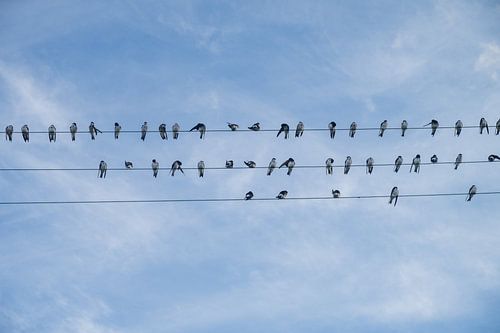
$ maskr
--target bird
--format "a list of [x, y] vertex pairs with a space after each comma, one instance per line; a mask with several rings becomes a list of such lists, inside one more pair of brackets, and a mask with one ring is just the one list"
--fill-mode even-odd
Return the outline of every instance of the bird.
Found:
[[289, 158], [278, 167], [280, 168], [286, 166], [288, 168], [287, 175], [290, 175], [294, 166], [295, 166], [295, 162], [293, 158]]
[[5, 129], [6, 140], [11, 141], [12, 141], [13, 129], [13, 125], [8, 125]]
[[203, 139], [204, 136], [206, 131], [206, 127], [205, 124], [201, 123], [197, 123], [191, 130], [190, 128], [190, 132], [195, 130], [199, 131], [200, 135], [200, 139]]
[[462, 160], [462, 155], [463, 154], [459, 153], [456, 158], [455, 163], [455, 165], [454, 169], [457, 170], [459, 165], [461, 164]]
[[333, 158], [329, 158], [325, 161], [326, 167], [326, 174], [331, 175], [333, 174], [333, 168], [334, 160]]
[[408, 122], [405, 120], [403, 120], [401, 124], [401, 128], [402, 132], [401, 136], [404, 137], [405, 135], [405, 131], [407, 130], [408, 126]]
[[366, 172], [370, 174], [372, 173], [373, 169], [374, 161], [372, 157], [369, 157], [366, 161]]
[[132, 169], [133, 167], [133, 163], [129, 161], [125, 161], [125, 168], [128, 169]]
[[27, 125], [23, 125], [21, 129], [23, 140], [24, 138], [24, 142], [29, 142], [29, 127]]
[[234, 163], [233, 160], [226, 160], [225, 167], [228, 168], [233, 168]]
[[472, 185], [469, 190], [468, 195], [466, 201], [471, 201], [472, 197], [477, 193], [477, 187], [474, 185]]
[[410, 169], [410, 173], [414, 167], [414, 173], [419, 173], [420, 167], [421, 158], [419, 154], [418, 153], [415, 157], [414, 159], [413, 157], [412, 163]]
[[74, 121], [70, 126], [70, 130], [71, 138], [72, 141], [75, 141], [76, 137], [77, 129], [77, 125]]
[[460, 136], [463, 126], [463, 124], [461, 120], [457, 120], [457, 122], [455, 124], [455, 128], [454, 135], [458, 137], [459, 136]]
[[284, 190], [282, 191], [280, 191], [278, 195], [275, 197], [278, 199], [285, 199], [288, 193], [288, 191]]
[[387, 128], [388, 124], [388, 122], [389, 121], [385, 120], [380, 124], [379, 136], [382, 137], [383, 137], [384, 132]]
[[256, 167], [256, 163], [253, 161], [244, 161], [244, 164], [250, 168], [254, 168]]
[[352, 163], [352, 160], [350, 156], [347, 156], [346, 160], [345, 161], [344, 170], [344, 174], [348, 174], [349, 171]]
[[340, 192], [337, 188], [336, 190], [332, 190], [333, 199], [334, 198], [339, 198], [340, 196]]
[[200, 162], [199, 160], [197, 167], [198, 167], [198, 171], [199, 177], [204, 177], [204, 174], [205, 164], [203, 160], [201, 160]]
[[438, 162], [438, 158], [437, 155], [434, 154], [431, 158], [430, 160], [432, 164], [433, 163], [434, 164]]
[[101, 178], [105, 178], [107, 173], [107, 163], [102, 160], [101, 159], [99, 166], [98, 177]]
[[492, 154], [488, 156], [488, 161], [492, 162], [496, 160], [494, 159], [496, 159], [500, 160], [500, 156]]
[[159, 162], [154, 159], [153, 158], [152, 163], [153, 177], [155, 177], [156, 178], [158, 174], [159, 168]]
[[357, 126], [356, 122], [352, 122], [350, 126], [349, 135], [352, 139], [353, 138], [356, 132]]
[[48, 131], [49, 142], [55, 142], [56, 140], [56, 128], [53, 124], [49, 126]]
[[500, 131], [500, 118], [496, 123], [496, 130], [495, 134], [498, 135], [499, 135]]
[[239, 127], [239, 125], [234, 123], [231, 123], [227, 122], [228, 127], [232, 130], [230, 131], [236, 131]]
[[256, 123], [251, 126], [247, 128], [250, 130], [255, 131], [259, 131], [260, 129], [260, 123], [256, 122], [258, 123]]
[[392, 204], [393, 200], [394, 202], [394, 206], [396, 206], [399, 194], [399, 191], [397, 186], [393, 187], [391, 191], [390, 196], [389, 204]]
[[267, 176], [270, 176], [276, 166], [276, 158], [272, 158], [268, 166], [267, 172]]
[[252, 191], [247, 192], [245, 195], [245, 199], [243, 200], [250, 200], [252, 199], [254, 195]]
[[296, 128], [295, 137], [301, 137], [303, 135], [304, 129], [304, 125], [302, 121], [298, 121], [300, 122], [298, 123]]
[[184, 172], [181, 167], [183, 163], [178, 160], [175, 161], [174, 161], [171, 167], [171, 176], [174, 176], [176, 170], [178, 170], [182, 173], [184, 174]]
[[398, 156], [395, 161], [395, 165], [394, 172], [398, 172], [403, 162], [403, 160], [402, 156]]
[[431, 125], [431, 135], [434, 136], [438, 127], [439, 127], [439, 122], [437, 120], [433, 119], [429, 123], [424, 125], [424, 127], [430, 125]]
[[278, 132], [276, 137], [280, 137], [279, 136], [283, 131], [284, 135], [285, 140], [286, 139], [288, 138], [289, 130], [289, 125], [285, 123], [282, 123], [280, 128]]
[[115, 140], [119, 138], [119, 134], [121, 130], [121, 125], [120, 127], [119, 123], [115, 122], [114, 127], [114, 136]]
[[178, 139], [179, 136], [180, 126], [178, 123], [175, 123], [172, 125], [173, 139]]
[[162, 140], [168, 139], [167, 131], [166, 128], [166, 124], [163, 123], [159, 125], [159, 134]]
[[479, 128], [480, 126], [480, 134], [483, 134], [483, 131], [486, 127], [487, 134], [489, 134], [489, 129], [488, 124], [485, 118], [481, 118], [480, 121]]
[[336, 123], [333, 121], [331, 121], [328, 125], [328, 126], [330, 133], [330, 138], [333, 139], [334, 139], [336, 131]]
[[141, 140], [144, 141], [147, 133], [148, 127], [148, 125], [146, 121], [145, 121], [141, 127]]
[[[101, 133], [103, 132], [96, 128], [94, 122], [91, 122], [89, 126], [89, 130], [91, 137], [92, 140], [95, 140], [95, 135], [96, 137], [97, 133]], [[116, 135], [115, 136], [116, 138]]]

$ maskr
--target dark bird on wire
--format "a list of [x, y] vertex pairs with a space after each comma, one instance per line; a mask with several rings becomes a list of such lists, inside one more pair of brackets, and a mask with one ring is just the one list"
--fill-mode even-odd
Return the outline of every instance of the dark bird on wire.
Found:
[[287, 175], [290, 175], [294, 166], [295, 166], [295, 162], [293, 158], [289, 158], [278, 167], [280, 168], [286, 166], [288, 168]]
[[125, 168], [128, 169], [132, 169], [133, 167], [133, 163], [129, 161], [125, 161]]
[[119, 124], [120, 123], [115, 122], [114, 127], [114, 136], [115, 140], [119, 138], [119, 135], [122, 128], [121, 127]]
[[197, 167], [198, 167], [198, 171], [199, 177], [204, 177], [204, 173], [205, 165], [203, 160], [201, 160], [200, 162], [199, 160]]
[[234, 163], [233, 160], [226, 160], [225, 167], [228, 168], [233, 168]]
[[499, 135], [500, 131], [500, 118], [496, 123], [496, 130], [495, 134], [498, 135]]
[[29, 129], [27, 125], [23, 125], [21, 129], [23, 140], [24, 138], [24, 142], [29, 142]]
[[259, 131], [260, 129], [260, 123], [256, 122], [258, 123], [256, 123], [251, 126], [247, 128], [250, 130], [255, 131]]
[[55, 142], [56, 140], [56, 128], [53, 124], [49, 126], [48, 131], [49, 142]]
[[424, 125], [424, 127], [430, 125], [431, 125], [431, 135], [434, 136], [439, 126], [439, 122], [437, 120], [433, 119], [429, 123]]
[[395, 161], [395, 165], [394, 172], [398, 172], [403, 162], [403, 160], [402, 156], [398, 156]]
[[159, 134], [162, 140], [164, 140], [168, 139], [168, 136], [166, 128], [166, 124], [163, 123], [159, 125]]
[[71, 138], [72, 141], [75, 141], [76, 137], [77, 129], [77, 125], [74, 121], [70, 126], [70, 130]]
[[156, 178], [158, 174], [159, 168], [159, 162], [158, 162], [154, 159], [153, 158], [152, 163], [153, 177], [155, 177]]
[[462, 163], [462, 155], [463, 154], [459, 153], [456, 158], [455, 162], [455, 166], [454, 169], [457, 170], [459, 165]]
[[468, 195], [466, 201], [471, 201], [472, 197], [477, 193], [477, 189], [475, 185], [472, 185], [469, 190]]
[[433, 154], [430, 160], [431, 162], [432, 163], [434, 164], [438, 162], [438, 158], [437, 155], [434, 154], [434, 156]]
[[245, 196], [245, 200], [250, 200], [252, 199], [254, 195], [252, 191], [248, 191], [250, 192], [247, 192]]
[[455, 128], [454, 135], [458, 137], [459, 136], [460, 136], [463, 126], [463, 124], [461, 120], [457, 120], [457, 122], [455, 124]]
[[239, 125], [237, 124], [227, 122], [228, 127], [232, 130], [230, 131], [236, 131], [239, 127]]
[[333, 169], [334, 159], [332, 158], [328, 158], [325, 163], [326, 165], [326, 174], [328, 175], [332, 175], [333, 173]]
[[399, 194], [399, 192], [398, 187], [393, 187], [391, 191], [389, 203], [391, 205], [394, 200], [394, 206], [396, 206]]
[[387, 128], [388, 124], [388, 122], [389, 121], [385, 120], [380, 124], [379, 136], [382, 137], [383, 137], [384, 132]]
[[404, 137], [405, 135], [405, 133], [408, 127], [408, 122], [405, 120], [403, 120], [401, 124], [401, 129], [402, 133], [401, 136]]
[[92, 140], [95, 140], [95, 135], [96, 137], [97, 133], [101, 133], [103, 132], [96, 128], [94, 122], [91, 122], [89, 126], [89, 131]]
[[486, 129], [488, 135], [489, 133], [489, 129], [488, 124], [485, 118], [481, 118], [480, 121], [479, 128], [480, 126], [480, 134], [483, 134], [483, 130]]
[[145, 121], [141, 127], [141, 140], [143, 141], [145, 140], [148, 129], [148, 123]]
[[6, 140], [11, 141], [12, 141], [13, 129], [13, 125], [10, 125], [6, 126], [5, 130]]
[[289, 134], [289, 125], [285, 123], [282, 123], [279, 131], [278, 132], [276, 137], [280, 137], [279, 136], [283, 131], [284, 135], [284, 138], [287, 139]]
[[199, 131], [200, 135], [200, 139], [203, 139], [204, 136], [206, 131], [206, 127], [205, 124], [201, 123], [197, 123], [191, 130], [190, 128], [190, 132], [195, 130]]
[[349, 156], [348, 155], [345, 161], [344, 170], [344, 174], [348, 174], [349, 171], [352, 164], [352, 158]]
[[298, 123], [296, 128], [295, 137], [301, 137], [303, 135], [304, 129], [304, 125], [302, 121], [298, 121], [300, 122]]
[[374, 163], [374, 159], [371, 157], [369, 157], [366, 161], [366, 173], [367, 173], [371, 174], [373, 170]]
[[354, 137], [356, 132], [357, 126], [356, 122], [352, 122], [350, 126], [349, 135], [352, 139]]
[[419, 173], [420, 168], [421, 158], [419, 154], [417, 154], [413, 160], [410, 168], [410, 174], [412, 170], [413, 169], [415, 173]]
[[247, 167], [251, 168], [255, 168], [256, 167], [256, 163], [253, 161], [244, 161], [244, 163]]
[[267, 176], [270, 176], [274, 169], [275, 169], [276, 165], [276, 158], [272, 158], [268, 166], [267, 172]]
[[280, 191], [278, 195], [275, 197], [278, 199], [285, 199], [288, 193], [288, 191], [284, 190], [282, 191]]
[[336, 190], [332, 190], [333, 199], [334, 198], [339, 198], [341, 194], [339, 190], [338, 189]]
[[500, 156], [492, 154], [488, 156], [488, 161], [492, 162], [496, 160], [496, 159], [499, 160], [500, 160]]
[[99, 166], [98, 174], [99, 178], [105, 178], [107, 173], [107, 163], [102, 160], [101, 159]]
[[182, 166], [182, 162], [179, 161], [179, 160], [175, 160], [177, 161], [174, 161], [171, 167], [171, 176], [173, 176], [175, 175], [175, 171], [178, 170], [182, 173], [184, 174], [184, 172], [181, 166]]
[[328, 126], [330, 134], [330, 138], [333, 139], [334, 139], [336, 131], [336, 123], [333, 121], [329, 123]]
[[173, 139], [178, 139], [180, 130], [180, 125], [178, 123], [174, 123], [172, 126]]

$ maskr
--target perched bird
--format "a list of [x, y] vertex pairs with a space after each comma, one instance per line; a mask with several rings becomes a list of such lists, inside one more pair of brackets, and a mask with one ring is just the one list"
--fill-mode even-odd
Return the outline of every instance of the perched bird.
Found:
[[77, 129], [77, 125], [74, 121], [70, 126], [70, 130], [71, 138], [72, 141], [75, 141], [76, 137]]
[[457, 120], [457, 122], [455, 124], [455, 128], [454, 135], [458, 137], [459, 136], [460, 136], [463, 126], [463, 124], [461, 120]]
[[166, 128], [166, 124], [163, 123], [159, 125], [159, 134], [162, 140], [168, 139], [167, 131]]
[[250, 200], [252, 199], [254, 195], [252, 191], [248, 191], [250, 192], [247, 192], [245, 196], [245, 200]]
[[279, 131], [278, 132], [276, 137], [280, 137], [279, 136], [283, 131], [284, 135], [285, 140], [286, 139], [288, 138], [289, 130], [289, 125], [285, 123], [282, 123]]
[[204, 174], [205, 164], [203, 160], [201, 160], [200, 162], [199, 160], [197, 167], [198, 167], [198, 171], [199, 177], [204, 177]]
[[178, 160], [175, 161], [174, 161], [171, 167], [171, 176], [174, 176], [176, 170], [178, 170], [182, 173], [184, 174], [184, 173], [181, 167], [183, 163]]
[[102, 160], [101, 160], [99, 165], [98, 176], [100, 178], [105, 178], [107, 173], [107, 163]]
[[356, 122], [352, 122], [350, 126], [349, 135], [352, 139], [353, 138], [356, 132], [357, 126]]
[[383, 137], [384, 132], [387, 128], [388, 124], [388, 122], [389, 121], [385, 120], [380, 124], [379, 136], [382, 137]]
[[48, 131], [49, 142], [55, 142], [56, 140], [56, 128], [53, 124], [49, 126]]
[[24, 138], [24, 142], [29, 142], [29, 129], [27, 125], [23, 125], [21, 129], [23, 140]]
[[256, 123], [251, 126], [247, 128], [250, 130], [255, 131], [259, 131], [260, 129], [260, 123], [256, 122], [258, 123]]
[[434, 154], [431, 158], [430, 160], [432, 164], [433, 163], [434, 164], [438, 162], [438, 158], [437, 155]]
[[496, 159], [500, 160], [500, 156], [492, 154], [488, 156], [488, 161], [492, 162], [496, 160], [494, 159]]
[[459, 153], [456, 158], [455, 163], [455, 165], [454, 169], [457, 170], [459, 165], [461, 164], [462, 160], [462, 155], [463, 154]]
[[333, 199], [334, 198], [339, 198], [341, 193], [340, 192], [338, 189], [336, 190], [332, 190]]
[[468, 195], [466, 201], [471, 201], [472, 197], [477, 193], [477, 189], [475, 185], [472, 185], [469, 190]]
[[402, 156], [398, 156], [395, 161], [395, 165], [394, 172], [398, 172], [403, 162], [403, 160]]
[[125, 168], [128, 169], [132, 169], [133, 167], [133, 163], [129, 161], [125, 161]]
[[228, 127], [232, 130], [230, 131], [236, 131], [239, 127], [239, 125], [237, 124], [227, 122]]
[[489, 129], [488, 124], [485, 118], [481, 118], [480, 121], [479, 128], [480, 126], [480, 134], [483, 134], [483, 131], [486, 127], [487, 134], [489, 134]]
[[146, 121], [145, 121], [141, 127], [141, 140], [144, 141], [147, 133], [148, 127], [148, 125]]
[[336, 131], [336, 123], [333, 121], [329, 123], [328, 126], [330, 133], [330, 138], [333, 139], [334, 139]]
[[301, 137], [303, 135], [304, 129], [304, 125], [302, 121], [298, 121], [300, 122], [298, 123], [296, 128], [295, 137]]
[[195, 130], [199, 131], [200, 135], [200, 139], [203, 139], [204, 136], [206, 131], [206, 127], [205, 124], [201, 123], [197, 123], [191, 130], [190, 128], [190, 132]]
[[325, 161], [326, 167], [326, 174], [331, 175], [333, 174], [333, 168], [334, 160], [333, 158], [329, 158]]
[[352, 164], [352, 160], [350, 156], [347, 156], [347, 157], [345, 161], [344, 170], [344, 174], [348, 174], [349, 171]]
[[429, 123], [424, 125], [424, 127], [430, 125], [431, 125], [431, 135], [434, 136], [438, 127], [439, 127], [439, 122], [437, 120], [433, 119]]
[[[102, 131], [101, 131], [95, 127], [94, 122], [91, 122], [89, 126], [89, 131], [92, 140], [95, 140], [95, 135], [96, 137], [97, 133], [102, 133]], [[115, 136], [116, 138], [116, 135]]]
[[158, 174], [159, 168], [159, 162], [158, 162], [154, 159], [153, 158], [152, 163], [153, 177], [155, 177], [156, 178]]
[[267, 172], [267, 176], [270, 176], [274, 169], [275, 169], [276, 165], [276, 158], [272, 158], [268, 166]]
[[294, 166], [295, 166], [295, 162], [293, 158], [289, 158], [278, 167], [280, 168], [286, 166], [288, 168], [287, 175], [290, 175]]
[[275, 197], [278, 199], [285, 199], [288, 193], [288, 191], [284, 190], [282, 191], [280, 191], [278, 195]]
[[173, 139], [178, 139], [180, 130], [180, 125], [177, 123], [175, 123], [172, 125]]
[[244, 164], [250, 168], [254, 168], [256, 167], [256, 163], [253, 161], [244, 161]]
[[233, 168], [234, 163], [233, 160], [226, 160], [225, 167], [228, 168]]
[[369, 157], [366, 161], [366, 172], [370, 174], [372, 173], [373, 169], [374, 161], [372, 157]]
[[13, 129], [13, 125], [8, 125], [5, 129], [6, 140], [11, 141], [12, 141]]
[[399, 194], [399, 192], [398, 187], [393, 187], [391, 191], [389, 204], [392, 204], [393, 200], [394, 202], [394, 206], [396, 206]]
[[498, 135], [500, 132], [500, 118], [496, 123], [496, 130], [495, 134]]
[[421, 158], [419, 154], [417, 154], [413, 160], [410, 168], [410, 173], [414, 167], [414, 173], [419, 173], [420, 168]]
[[122, 128], [121, 127], [119, 124], [120, 123], [115, 122], [114, 127], [114, 136], [115, 140], [119, 138], [119, 135]]
[[405, 131], [407, 130], [408, 126], [408, 122], [405, 120], [403, 120], [401, 124], [401, 128], [402, 132], [401, 136], [404, 137], [405, 135]]

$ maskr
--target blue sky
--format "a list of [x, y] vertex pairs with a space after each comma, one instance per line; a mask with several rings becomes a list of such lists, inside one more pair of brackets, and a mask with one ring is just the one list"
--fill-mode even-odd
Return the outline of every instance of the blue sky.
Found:
[[[0, 332], [8, 332], [390, 332], [497, 332], [500, 327], [500, 228], [496, 211], [498, 196], [478, 196], [466, 205], [465, 197], [401, 198], [395, 208], [381, 200], [304, 201], [53, 206], [5, 206], [0, 209]], [[484, 116], [492, 127], [500, 117], [500, 3], [493, 1], [436, 1], [262, 2], [4, 1], [0, 3], [0, 109], [2, 127], [12, 123], [17, 131], [25, 122], [33, 130], [46, 130], [51, 123], [63, 131], [74, 121], [83, 132], [93, 120], [98, 128], [110, 130], [117, 120], [124, 129], [135, 130], [146, 120], [154, 130], [163, 121], [169, 127], [176, 121], [185, 130], [202, 121], [211, 129], [225, 128], [227, 121], [248, 126], [258, 121], [268, 129], [304, 121], [306, 128], [325, 128], [332, 119], [342, 128], [355, 121], [362, 127], [376, 127], [386, 118], [393, 127], [406, 118], [411, 126], [421, 126], [434, 118], [450, 127], [459, 118], [467, 125], [477, 125]], [[27, 145], [17, 133], [12, 143], [2, 142], [0, 167], [96, 167], [102, 159], [111, 167], [121, 167], [125, 159], [147, 168], [154, 157], [165, 168], [177, 159], [192, 167], [202, 158], [208, 166], [223, 166], [227, 158], [239, 164], [250, 159], [262, 167], [274, 156], [280, 162], [292, 156], [299, 165], [323, 164], [329, 156], [341, 165], [348, 154], [359, 164], [371, 155], [377, 163], [391, 163], [400, 154], [407, 162], [420, 153], [426, 162], [435, 153], [443, 161], [452, 161], [461, 152], [466, 160], [484, 160], [490, 153], [499, 153], [498, 135], [478, 135], [478, 129], [466, 129], [458, 139], [450, 130], [440, 129], [434, 138], [426, 131], [409, 131], [403, 140], [395, 130], [378, 139], [375, 132], [358, 132], [353, 140], [342, 131], [331, 141], [326, 132], [306, 132], [301, 139], [275, 139], [275, 133], [207, 133], [205, 141], [183, 132], [178, 140], [161, 141], [157, 133], [149, 133], [144, 143], [137, 134], [123, 134], [117, 142], [107, 133], [92, 141], [84, 132], [72, 143], [68, 134], [59, 134], [56, 144], [48, 144], [47, 134], [34, 134]], [[295, 169], [290, 177], [279, 171], [267, 178], [262, 170], [208, 170], [201, 180], [193, 170], [172, 178], [163, 169], [155, 180], [149, 171], [109, 171], [106, 180], [96, 179], [96, 171], [2, 173], [0, 201], [181, 198], [238, 198], [251, 189], [258, 197], [270, 197], [287, 188], [291, 196], [328, 196], [335, 187], [344, 195], [387, 194], [394, 185], [403, 193], [465, 192], [474, 183], [481, 192], [499, 190], [498, 164], [461, 165], [455, 172], [450, 165], [423, 166], [419, 174], [410, 174], [405, 166], [397, 175], [389, 168], [375, 167], [374, 175], [367, 175], [361, 167], [344, 176], [338, 168], [328, 177], [322, 169]]]

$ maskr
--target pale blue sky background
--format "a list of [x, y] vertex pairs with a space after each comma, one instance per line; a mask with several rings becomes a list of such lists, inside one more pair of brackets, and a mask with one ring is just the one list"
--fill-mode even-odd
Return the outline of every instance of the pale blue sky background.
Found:
[[[105, 206], [0, 206], [0, 332], [432, 332], [497, 332], [500, 328], [500, 226], [498, 222], [498, 196], [478, 196], [466, 205], [464, 197], [401, 199], [395, 209], [384, 200], [355, 200], [109, 205]], [[434, 118], [449, 127], [459, 118], [467, 125], [477, 125], [482, 116], [493, 126], [500, 116], [500, 3], [496, 1], [366, 1], [264, 2], [0, 1], [0, 126], [13, 124], [17, 131], [26, 122], [32, 130], [45, 130], [51, 124], [64, 131], [75, 121], [84, 132], [92, 120], [99, 129], [111, 129], [116, 120], [126, 129], [138, 129], [145, 120], [155, 129], [162, 122], [187, 129], [202, 121], [211, 129], [224, 128], [227, 120], [246, 127], [260, 120], [264, 128], [276, 128], [285, 121], [294, 128], [299, 119], [308, 127], [326, 127], [332, 119], [342, 128], [355, 121], [362, 127], [375, 127], [386, 118], [393, 127], [406, 118], [411, 126], [420, 126]], [[461, 152], [466, 160], [479, 160], [499, 151], [499, 136], [478, 134], [478, 129], [468, 129], [457, 139], [450, 130], [440, 129], [434, 138], [426, 131], [409, 131], [403, 140], [395, 130], [378, 139], [376, 132], [358, 132], [353, 140], [342, 131], [331, 141], [327, 132], [306, 132], [300, 140], [275, 139], [275, 133], [207, 133], [205, 141], [184, 132], [178, 141], [161, 141], [157, 133], [150, 133], [142, 143], [138, 134], [123, 134], [117, 142], [109, 134], [99, 135], [93, 143], [85, 132], [72, 143], [67, 135], [59, 135], [56, 144], [48, 144], [47, 134], [33, 134], [30, 144], [24, 144], [19, 133], [12, 143], [2, 142], [0, 167], [96, 167], [102, 158], [112, 167], [121, 167], [125, 158], [144, 168], [155, 157], [164, 168], [177, 159], [192, 167], [202, 158], [208, 166], [223, 166], [225, 159], [256, 161], [259, 166], [293, 157], [299, 165], [323, 164], [329, 156], [341, 164], [349, 154], [357, 164], [372, 156], [376, 163], [391, 163], [400, 154], [409, 162], [418, 152], [426, 162], [435, 153], [443, 161], [453, 160]], [[481, 191], [499, 190], [498, 164], [461, 165], [456, 172], [450, 165], [423, 166], [420, 174], [410, 174], [405, 166], [398, 175], [389, 168], [376, 168], [371, 176], [358, 167], [345, 176], [337, 169], [328, 177], [323, 169], [296, 169], [289, 178], [282, 170], [266, 178], [264, 170], [207, 171], [203, 180], [193, 170], [172, 178], [163, 169], [155, 180], [150, 171], [110, 172], [105, 180], [96, 179], [96, 172], [1, 173], [1, 200], [59, 200], [241, 197], [250, 189], [259, 197], [271, 197], [286, 188], [292, 196], [326, 196], [336, 187], [345, 195], [388, 194], [394, 185], [403, 193], [466, 192], [472, 183]]]

